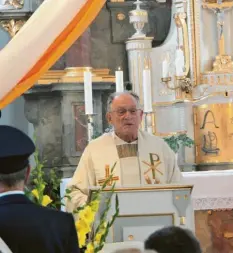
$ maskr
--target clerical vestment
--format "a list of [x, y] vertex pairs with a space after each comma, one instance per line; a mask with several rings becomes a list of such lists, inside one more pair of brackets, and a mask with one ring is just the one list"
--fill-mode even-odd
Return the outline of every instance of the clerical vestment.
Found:
[[84, 204], [87, 200], [90, 187], [101, 185], [109, 175], [112, 166], [116, 163], [113, 173], [114, 174], [113, 179], [116, 183], [116, 187], [119, 186], [130, 187], [134, 186], [156, 184], [180, 183], [182, 176], [178, 167], [174, 152], [170, 148], [161, 138], [148, 134], [147, 132], [139, 131], [138, 140], [128, 144], [116, 136], [114, 132], [105, 134], [98, 138], [90, 142], [84, 151], [73, 177], [69, 183], [67, 188], [71, 190], [71, 200], [67, 200], [66, 206], [67, 211], [71, 211]]

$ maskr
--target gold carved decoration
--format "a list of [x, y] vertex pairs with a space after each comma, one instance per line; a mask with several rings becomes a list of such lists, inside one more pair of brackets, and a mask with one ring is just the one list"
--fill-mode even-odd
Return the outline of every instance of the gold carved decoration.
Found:
[[232, 73], [233, 71], [233, 63], [231, 57], [232, 56], [226, 55], [218, 55], [215, 60], [213, 64], [213, 72], [219, 72], [230, 73], [228, 72]]
[[225, 233], [224, 231], [223, 237], [227, 239], [229, 239], [233, 238], [233, 232], [230, 232], [226, 231]]
[[225, 48], [225, 41], [223, 29], [224, 27], [224, 12], [227, 10], [231, 9], [233, 6], [233, 1], [222, 1], [224, 0], [210, 1], [204, 0], [202, 4], [203, 8], [206, 8], [212, 11], [216, 14], [217, 18], [218, 39], [218, 55], [217, 55], [213, 64], [213, 72], [221, 72], [226, 73], [233, 72], [233, 63], [230, 55], [226, 55]]
[[183, 47], [184, 52], [185, 64], [185, 69], [184, 76], [186, 77], [188, 74], [190, 69], [190, 65], [189, 48], [188, 31], [186, 20], [187, 15], [185, 14], [187, 13], [178, 13], [174, 15], [174, 17], [175, 23], [178, 28], [182, 28], [183, 41], [184, 49]]
[[26, 22], [26, 20], [16, 20], [13, 19], [9, 20], [1, 21], [0, 24], [9, 34], [11, 37], [12, 39], [16, 34], [22, 27]]
[[202, 74], [200, 80], [200, 84], [210, 85], [211, 86], [218, 85], [222, 85], [224, 86], [229, 85], [233, 85], [233, 70], [232, 73], [220, 73], [206, 72]]
[[24, 4], [24, 0], [7, 0], [4, 4], [4, 5], [8, 5], [12, 6], [16, 9], [20, 9], [23, 8]]
[[108, 69], [93, 69], [89, 67], [69, 67], [71, 68], [67, 68], [64, 70], [50, 70], [46, 73], [38, 80], [37, 84], [43, 85], [47, 85], [55, 83], [83, 83], [84, 79], [84, 71], [91, 70], [92, 72], [92, 79], [93, 83], [98, 82], [108, 82], [115, 83], [115, 76], [110, 75], [110, 70]]
[[122, 21], [126, 18], [125, 14], [121, 13], [118, 13], [117, 16], [117, 20]]
[[233, 103], [227, 104], [212, 104], [202, 105], [194, 108], [194, 127], [196, 150], [196, 164], [211, 163], [222, 163], [233, 162], [232, 152], [233, 132]]

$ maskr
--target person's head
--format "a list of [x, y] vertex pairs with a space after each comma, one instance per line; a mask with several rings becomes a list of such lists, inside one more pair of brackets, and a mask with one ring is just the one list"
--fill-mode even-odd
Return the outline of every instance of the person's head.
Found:
[[183, 228], [173, 226], [169, 226], [156, 231], [152, 234], [149, 237], [145, 242], [145, 249], [158, 251], [156, 252], [161, 253], [202, 253], [200, 245], [198, 241], [191, 231], [186, 229], [181, 229]]
[[30, 172], [29, 162], [28, 158], [35, 150], [35, 146], [31, 139], [25, 134], [21, 131], [15, 128], [9, 126], [5, 126], [1, 125], [0, 128], [0, 144], [1, 142], [0, 149], [0, 192], [4, 192], [12, 190], [23, 190], [24, 186], [28, 179]]
[[135, 93], [127, 91], [123, 92], [111, 94], [108, 99], [107, 104], [107, 113], [106, 117], [108, 121], [114, 128], [115, 133], [122, 139], [128, 142], [133, 141], [137, 139], [138, 131], [142, 118], [143, 112], [140, 107], [140, 103], [139, 98]]

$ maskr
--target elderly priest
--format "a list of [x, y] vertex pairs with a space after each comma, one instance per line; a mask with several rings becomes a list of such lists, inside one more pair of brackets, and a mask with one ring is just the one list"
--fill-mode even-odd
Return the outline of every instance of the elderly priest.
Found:
[[161, 138], [154, 136], [138, 129], [142, 120], [143, 112], [140, 108], [139, 98], [135, 93], [129, 92], [123, 92], [121, 93], [115, 93], [110, 96], [107, 103], [107, 120], [113, 126], [114, 132], [106, 133], [100, 137], [90, 142], [86, 148], [81, 158], [76, 171], [73, 177], [69, 183], [68, 188], [71, 192], [69, 201], [67, 198], [66, 207], [67, 211], [71, 211], [84, 204], [87, 200], [89, 188], [93, 186], [101, 185], [109, 174], [112, 166], [116, 163], [113, 180], [116, 181], [116, 186], [135, 186], [149, 184], [162, 184], [177, 183], [181, 181], [182, 176], [176, 162], [175, 154]]

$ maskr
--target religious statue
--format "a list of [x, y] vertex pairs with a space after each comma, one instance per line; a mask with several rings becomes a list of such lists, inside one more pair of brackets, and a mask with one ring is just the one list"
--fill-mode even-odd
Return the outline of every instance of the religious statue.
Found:
[[228, 10], [230, 10], [233, 6], [233, 1], [223, 2], [223, 0], [219, 0], [215, 3], [204, 0], [202, 4], [203, 8], [207, 8], [215, 13], [217, 17], [218, 38], [218, 56], [216, 56], [216, 59], [213, 65], [213, 71], [220, 72], [232, 72], [233, 70], [233, 63], [231, 59], [231, 56], [226, 55], [225, 50], [225, 45], [223, 29], [224, 29], [224, 13]]

